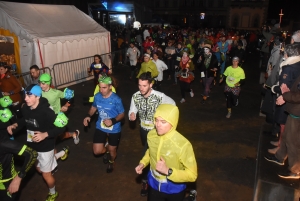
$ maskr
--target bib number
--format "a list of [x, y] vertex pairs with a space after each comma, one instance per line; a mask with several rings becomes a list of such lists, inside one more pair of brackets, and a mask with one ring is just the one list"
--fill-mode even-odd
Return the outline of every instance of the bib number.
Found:
[[27, 131], [27, 142], [32, 142], [32, 138], [34, 135], [34, 131], [28, 130]]
[[113, 129], [113, 125], [109, 127], [106, 126], [103, 121], [101, 121], [100, 126], [101, 128], [112, 131]]

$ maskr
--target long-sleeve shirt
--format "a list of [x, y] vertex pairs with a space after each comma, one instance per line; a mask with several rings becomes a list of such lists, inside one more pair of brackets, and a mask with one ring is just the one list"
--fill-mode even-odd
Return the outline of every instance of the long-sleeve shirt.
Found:
[[168, 69], [168, 67], [162, 60], [158, 59], [155, 61], [156, 60], [152, 60], [156, 65], [157, 69], [159, 73], [157, 77], [154, 79], [158, 81], [162, 81], [163, 79], [163, 71]]
[[163, 93], [160, 92], [152, 89], [150, 94], [146, 99], [139, 91], [134, 94], [133, 95], [131, 101], [129, 112], [129, 118], [131, 113], [135, 114], [139, 113], [139, 117], [141, 122], [141, 127], [146, 130], [150, 130], [154, 128], [153, 117], [157, 107], [161, 104], [169, 104], [176, 105], [174, 100]]
[[138, 48], [134, 47], [132, 48], [128, 48], [127, 51], [126, 55], [129, 57], [130, 64], [131, 66], [135, 66], [137, 64], [137, 60], [140, 55], [140, 52]]
[[138, 79], [139, 77], [142, 73], [151, 72], [151, 77], [153, 78], [157, 77], [159, 73], [155, 64], [153, 61], [149, 60], [148, 62], [144, 62], [141, 64], [141, 68], [137, 76]]

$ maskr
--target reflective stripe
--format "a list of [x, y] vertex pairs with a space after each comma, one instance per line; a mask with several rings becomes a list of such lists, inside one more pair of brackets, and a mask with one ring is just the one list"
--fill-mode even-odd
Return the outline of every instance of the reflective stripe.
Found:
[[21, 150], [20, 150], [18, 154], [19, 156], [22, 155], [27, 147], [27, 145], [24, 145]]
[[289, 115], [293, 118], [297, 118], [296, 119], [300, 118], [299, 116], [296, 116], [291, 114]]

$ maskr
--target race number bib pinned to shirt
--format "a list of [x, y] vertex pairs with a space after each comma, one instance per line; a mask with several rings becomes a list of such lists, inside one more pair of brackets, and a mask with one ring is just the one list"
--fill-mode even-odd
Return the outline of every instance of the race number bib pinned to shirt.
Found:
[[100, 124], [101, 128], [112, 131], [113, 129], [113, 125], [109, 127], [108, 127], [104, 124], [103, 119]]
[[28, 130], [27, 131], [27, 142], [33, 142], [32, 139], [32, 138], [34, 135], [34, 131]]

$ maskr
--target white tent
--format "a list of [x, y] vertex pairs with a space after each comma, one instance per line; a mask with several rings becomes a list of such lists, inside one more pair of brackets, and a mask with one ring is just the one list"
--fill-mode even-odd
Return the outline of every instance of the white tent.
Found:
[[26, 72], [32, 64], [36, 64], [40, 67], [52, 67], [55, 63], [87, 57], [97, 54], [104, 54], [110, 52], [110, 33], [87, 15], [72, 5], [52, 5], [34, 4], [16, 3], [0, 1], [0, 35], [7, 35], [7, 32], [11, 33], [19, 41], [14, 41], [18, 47], [14, 49], [19, 51], [19, 71]]

